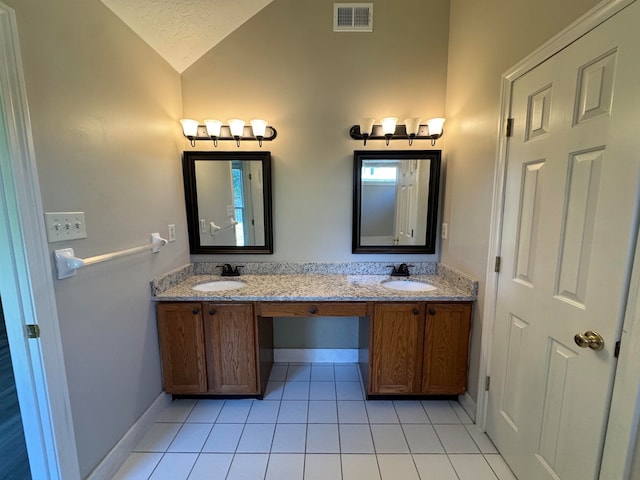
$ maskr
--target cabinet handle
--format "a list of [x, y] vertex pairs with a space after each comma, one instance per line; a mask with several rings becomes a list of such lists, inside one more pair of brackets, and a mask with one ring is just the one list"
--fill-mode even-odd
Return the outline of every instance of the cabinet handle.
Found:
[[197, 308], [193, 308], [192, 312], [195, 316], [196, 315], [199, 313], [199, 309]]
[[418, 308], [414, 308], [413, 310], [413, 314], [416, 315], [418, 315], [420, 312]]
[[209, 315], [214, 315], [216, 314], [216, 310], [215, 309], [211, 309], [210, 311], [209, 309]]
[[432, 308], [431, 307], [428, 311], [428, 312], [430, 315], [434, 315], [436, 314], [436, 310]]
[[311, 307], [310, 312], [312, 314], [316, 314], [317, 312], [317, 311], [316, 307]]

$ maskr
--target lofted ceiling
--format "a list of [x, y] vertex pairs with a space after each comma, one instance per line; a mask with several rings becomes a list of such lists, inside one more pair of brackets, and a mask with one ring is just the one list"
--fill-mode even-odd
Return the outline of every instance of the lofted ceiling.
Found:
[[274, 0], [100, 0], [180, 73], [186, 69], [198, 59], [241, 25]]

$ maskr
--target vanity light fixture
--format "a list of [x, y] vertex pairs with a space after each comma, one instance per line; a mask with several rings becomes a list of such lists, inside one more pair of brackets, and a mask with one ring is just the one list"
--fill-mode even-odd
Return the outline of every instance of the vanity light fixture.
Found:
[[431, 140], [431, 146], [435, 146], [436, 142], [443, 134], [443, 130], [444, 118], [433, 118], [428, 120], [423, 125], [420, 118], [408, 118], [404, 120], [404, 124], [397, 124], [398, 119], [395, 117], [385, 117], [377, 125], [374, 118], [363, 118], [359, 125], [355, 125], [350, 128], [350, 134], [351, 138], [364, 141], [364, 146], [370, 139], [384, 139], [388, 147], [390, 140], [403, 139], [408, 140], [411, 147], [414, 140]]
[[197, 120], [189, 119], [181, 119], [183, 134], [189, 140], [192, 147], [195, 147], [196, 141], [203, 140], [212, 140], [216, 148], [219, 141], [235, 141], [239, 148], [240, 142], [248, 140], [258, 141], [260, 148], [263, 141], [270, 141], [276, 138], [277, 132], [275, 128], [268, 125], [265, 120], [255, 119], [251, 120], [250, 126], [246, 125], [244, 120], [238, 119], [233, 119], [229, 120], [227, 125], [218, 120], [210, 119], [205, 120], [202, 126]]

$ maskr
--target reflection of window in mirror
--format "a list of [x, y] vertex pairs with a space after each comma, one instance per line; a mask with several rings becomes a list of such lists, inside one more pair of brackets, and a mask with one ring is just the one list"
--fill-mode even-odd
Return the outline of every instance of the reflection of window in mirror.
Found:
[[246, 217], [245, 212], [244, 187], [244, 181], [245, 175], [243, 162], [234, 161], [232, 164], [232, 177], [233, 189], [234, 209], [236, 225], [235, 224], [236, 246], [243, 246], [249, 242], [245, 242], [249, 232], [247, 230], [245, 220]]

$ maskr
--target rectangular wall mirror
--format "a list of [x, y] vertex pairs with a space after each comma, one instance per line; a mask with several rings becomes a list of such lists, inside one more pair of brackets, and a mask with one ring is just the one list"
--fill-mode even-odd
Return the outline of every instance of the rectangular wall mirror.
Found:
[[354, 151], [354, 183], [352, 245], [352, 253], [435, 253], [436, 240], [441, 154], [440, 150], [402, 151], [381, 150], [383, 151]]
[[196, 152], [183, 153], [183, 173], [190, 248], [191, 254], [236, 253], [273, 253], [271, 178], [271, 163], [270, 152]]

